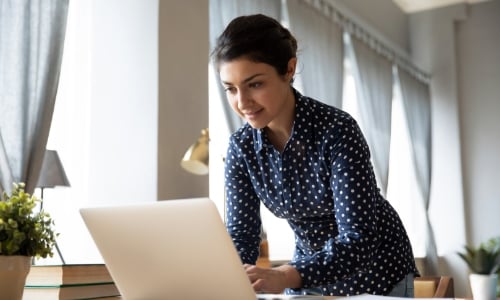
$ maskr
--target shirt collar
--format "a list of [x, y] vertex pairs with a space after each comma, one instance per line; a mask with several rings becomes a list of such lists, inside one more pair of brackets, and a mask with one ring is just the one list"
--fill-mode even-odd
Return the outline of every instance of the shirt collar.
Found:
[[254, 147], [256, 152], [260, 152], [263, 149], [264, 145], [264, 136], [263, 138], [264, 133], [264, 129], [253, 129], [253, 135]]

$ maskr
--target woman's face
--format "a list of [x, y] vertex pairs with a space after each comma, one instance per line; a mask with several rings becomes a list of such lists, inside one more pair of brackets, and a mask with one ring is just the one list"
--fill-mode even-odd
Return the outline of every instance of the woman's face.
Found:
[[228, 100], [232, 108], [239, 116], [243, 118], [254, 128], [262, 128], [273, 125], [280, 126], [279, 121], [287, 119], [282, 114], [290, 111], [290, 105], [294, 107], [294, 96], [290, 84], [290, 82], [294, 75], [296, 59], [292, 58], [289, 63], [288, 72], [284, 76], [280, 76], [274, 67], [265, 63], [257, 63], [244, 58], [238, 59], [220, 64], [219, 68], [220, 78], [225, 89]]

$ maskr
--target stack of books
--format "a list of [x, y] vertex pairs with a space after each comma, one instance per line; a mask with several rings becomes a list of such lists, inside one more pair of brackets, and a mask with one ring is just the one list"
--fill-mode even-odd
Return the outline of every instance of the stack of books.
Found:
[[104, 264], [71, 264], [67, 265], [33, 265], [27, 277], [24, 291], [23, 300], [84, 299], [101, 298], [108, 297], [119, 296], [119, 292], [109, 272]]

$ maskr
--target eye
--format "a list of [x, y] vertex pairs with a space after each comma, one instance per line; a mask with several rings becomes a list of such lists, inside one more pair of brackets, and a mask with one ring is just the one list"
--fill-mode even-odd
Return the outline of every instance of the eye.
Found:
[[236, 91], [236, 89], [234, 87], [230, 86], [226, 86], [224, 89], [226, 93], [234, 94]]
[[261, 82], [260, 82], [253, 82], [249, 84], [250, 88], [258, 88], [263, 85], [262, 84]]

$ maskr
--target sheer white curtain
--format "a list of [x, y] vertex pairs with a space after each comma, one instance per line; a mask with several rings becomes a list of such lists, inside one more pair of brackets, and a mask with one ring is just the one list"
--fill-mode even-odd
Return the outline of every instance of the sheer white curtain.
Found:
[[356, 85], [358, 100], [358, 107], [361, 119], [360, 125], [364, 133], [370, 148], [375, 172], [382, 194], [386, 196], [388, 177], [391, 122], [392, 98], [393, 84], [392, 63], [384, 57], [376, 52], [363, 42], [346, 34], [346, 52], [353, 66], [353, 74], [356, 81]]
[[[403, 105], [406, 115], [411, 143], [418, 186], [421, 192], [425, 208], [428, 213], [429, 210], [431, 175], [431, 128], [430, 95], [429, 85], [422, 82], [416, 79], [404, 70], [398, 68], [397, 72], [402, 95]], [[428, 214], [426, 214], [426, 222], [427, 232], [426, 243], [427, 271], [430, 275], [436, 273], [438, 256], [432, 226], [429, 219]]]
[[0, 5], [0, 158], [0, 189], [10, 190], [12, 183], [22, 181], [26, 183], [26, 190], [32, 193], [37, 182], [47, 142], [56, 96], [63, 50], [68, 6], [68, 0], [52, 0], [40, 1], [18, 0], [1, 0]]
[[343, 70], [343, 60], [344, 58], [343, 47], [342, 29], [327, 16], [302, 0], [287, 0], [288, 8], [289, 23], [291, 30], [297, 39], [299, 47], [297, 74], [297, 78], [301, 84], [301, 91], [306, 95], [326, 103], [340, 108], [342, 104]]

